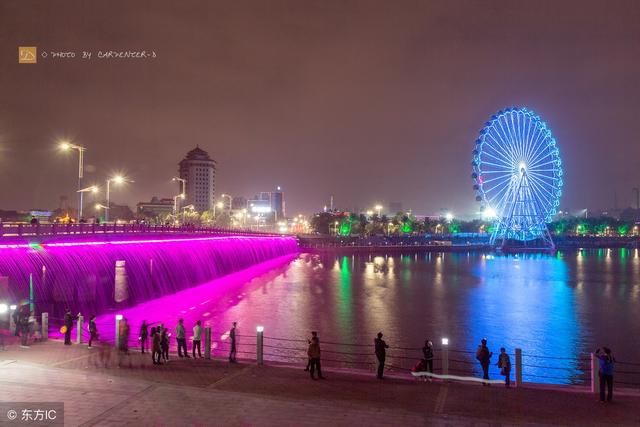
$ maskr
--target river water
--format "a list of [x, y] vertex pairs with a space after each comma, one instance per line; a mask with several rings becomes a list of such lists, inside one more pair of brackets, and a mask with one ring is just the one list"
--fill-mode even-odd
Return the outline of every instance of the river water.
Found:
[[[441, 338], [448, 337], [451, 372], [460, 375], [477, 375], [479, 370], [473, 355], [480, 340], [486, 337], [495, 363], [501, 346], [513, 355], [515, 347], [523, 349], [524, 381], [548, 383], [579, 384], [589, 380], [589, 353], [599, 346], [611, 346], [619, 362], [639, 363], [635, 365], [618, 364], [620, 381], [640, 386], [640, 374], [624, 373], [640, 371], [640, 256], [637, 249], [601, 249], [561, 252], [554, 256], [538, 254], [500, 256], [480, 253], [436, 253], [364, 255], [302, 254], [296, 257], [284, 257], [198, 287], [140, 305], [125, 312], [134, 326], [144, 318], [150, 321], [162, 321], [173, 327], [178, 317], [184, 317], [188, 330], [198, 318], [213, 328], [216, 354], [224, 355], [228, 346], [227, 332], [232, 321], [238, 321], [241, 356], [254, 357], [256, 325], [264, 326], [266, 359], [304, 363], [307, 336], [311, 330], [319, 331], [325, 364], [372, 369], [374, 360], [372, 344], [376, 333], [382, 331], [389, 345], [388, 362], [397, 372], [405, 372], [421, 357], [418, 350], [427, 338], [435, 342], [437, 360], [441, 357]], [[499, 378], [497, 367], [492, 366], [492, 377]], [[101, 323], [110, 324], [110, 319], [102, 318]]]

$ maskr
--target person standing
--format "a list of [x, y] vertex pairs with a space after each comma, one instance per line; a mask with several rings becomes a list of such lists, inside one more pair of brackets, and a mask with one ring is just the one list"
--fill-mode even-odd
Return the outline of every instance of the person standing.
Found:
[[20, 311], [21, 310], [17, 309], [12, 312], [11, 317], [13, 321], [14, 329], [14, 336], [19, 336], [20, 324], [19, 320], [20, 312]]
[[386, 349], [389, 347], [384, 340], [382, 340], [383, 335], [382, 332], [378, 332], [376, 340], [374, 338], [375, 352], [378, 362], [377, 379], [383, 379], [384, 366], [386, 357]]
[[433, 373], [433, 361], [434, 357], [433, 348], [433, 344], [430, 340], [426, 340], [424, 346], [422, 350], [424, 359], [425, 366], [425, 370], [430, 373]]
[[160, 364], [161, 354], [162, 351], [161, 346], [161, 337], [159, 332], [156, 327], [151, 327], [151, 334], [152, 348], [151, 348], [153, 364]]
[[160, 343], [161, 349], [162, 355], [161, 353], [162, 359], [166, 362], [170, 361], [169, 360], [169, 339], [170, 335], [168, 329], [166, 328], [161, 327], [159, 328], [163, 330], [160, 334]]
[[71, 313], [71, 312], [69, 308], [67, 308], [64, 315], [64, 325], [66, 329], [65, 331], [64, 338], [64, 345], [71, 345], [71, 331], [73, 327], [74, 316]]
[[595, 354], [599, 361], [599, 371], [600, 393], [600, 402], [605, 402], [605, 382], [607, 389], [607, 402], [612, 402], [613, 386], [613, 379], [615, 359], [612, 354], [611, 350], [607, 347], [597, 348]]
[[325, 379], [321, 372], [321, 367], [320, 362], [321, 352], [318, 338], [315, 335], [311, 340], [308, 349], [308, 357], [310, 361], [310, 374], [311, 378], [315, 380], [316, 378], [314, 374], [317, 369], [318, 375], [318, 379]]
[[128, 346], [129, 342], [130, 326], [128, 322], [127, 318], [122, 318], [119, 324], [119, 328], [120, 351], [124, 354], [128, 354]]
[[[311, 344], [314, 337], [317, 337], [317, 331], [312, 331], [311, 334], [312, 336], [309, 340], [308, 338], [308, 342], [309, 346]], [[308, 361], [308, 362], [304, 371], [309, 371], [311, 366], [311, 359], [309, 356]]]
[[145, 347], [146, 347], [148, 351], [148, 342], [147, 344], [148, 336], [148, 325], [145, 319], [143, 321], [140, 328], [139, 336], [141, 347], [141, 353], [144, 354], [145, 352]]
[[88, 327], [90, 335], [89, 341], [88, 344], [88, 349], [92, 349], [92, 344], [94, 339], [97, 339], [98, 334], [96, 322], [96, 316], [92, 315], [90, 318]]
[[237, 340], [236, 331], [237, 322], [233, 322], [233, 326], [229, 332], [230, 344], [231, 345], [230, 350], [229, 360], [232, 364], [237, 362], [236, 358], [237, 346], [236, 338]]
[[[476, 354], [476, 359], [480, 362], [483, 372], [483, 380], [489, 380], [489, 376], [488, 372], [489, 368], [490, 360], [493, 354], [487, 346], [487, 342], [486, 338], [482, 338], [480, 346], [479, 344]], [[483, 385], [487, 385], [487, 382], [483, 382]]]
[[510, 377], [511, 365], [510, 356], [506, 352], [505, 347], [500, 348], [500, 353], [497, 365], [501, 370], [501, 374], [505, 376], [505, 387], [510, 388]]
[[19, 318], [21, 334], [21, 348], [29, 348], [28, 344], [29, 330], [29, 319], [30, 313], [28, 304], [22, 307], [21, 313]]
[[201, 322], [202, 321], [198, 320], [193, 328], [193, 340], [192, 353], [194, 360], [196, 357], [196, 347], [198, 351], [198, 357], [202, 359], [201, 350], [201, 332], [202, 334]]
[[[184, 325], [184, 322], [182, 318], [180, 318], [175, 330], [176, 334], [176, 338], [178, 346], [178, 353], [179, 357], [183, 357], [189, 358], [186, 343], [186, 337]], [[182, 352], [184, 351], [184, 357], [182, 353]]]

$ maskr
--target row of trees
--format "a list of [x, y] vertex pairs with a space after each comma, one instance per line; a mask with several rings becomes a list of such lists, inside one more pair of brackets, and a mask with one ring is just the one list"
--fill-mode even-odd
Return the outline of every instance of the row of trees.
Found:
[[[412, 215], [400, 212], [393, 216], [375, 214], [371, 216], [336, 212], [324, 212], [315, 215], [312, 219], [311, 224], [312, 230], [320, 234], [329, 235], [356, 235], [360, 236], [381, 235], [389, 235], [394, 236], [419, 234], [491, 233], [494, 229], [494, 222], [478, 219], [470, 221], [462, 221], [454, 219], [448, 222], [445, 218], [436, 219], [428, 218], [420, 221]], [[556, 235], [584, 235], [607, 236], [619, 236], [638, 235], [638, 225], [631, 222], [620, 221], [610, 217], [590, 218], [572, 218], [560, 219], [549, 224], [549, 230]]]
[[214, 226], [222, 228], [229, 228], [232, 224], [232, 219], [228, 212], [221, 212], [214, 216], [213, 211], [206, 211], [200, 212], [185, 210], [185, 211], [175, 216], [173, 214], [157, 215], [145, 215], [144, 212], [138, 215], [138, 219], [144, 220], [151, 223], [162, 224], [173, 223], [177, 221], [182, 224], [197, 225], [197, 226], [204, 225]]

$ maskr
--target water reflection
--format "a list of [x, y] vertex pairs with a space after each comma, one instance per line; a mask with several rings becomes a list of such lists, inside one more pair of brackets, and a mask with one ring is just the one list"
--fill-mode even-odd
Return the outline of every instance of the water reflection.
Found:
[[[503, 345], [511, 354], [517, 346], [523, 350], [523, 364], [528, 365], [524, 371], [525, 381], [548, 382], [567, 382], [581, 374], [578, 363], [557, 363], [542, 356], [572, 359], [580, 352], [581, 335], [573, 290], [569, 284], [568, 269], [564, 261], [554, 257], [530, 255], [526, 256], [504, 256], [487, 259], [474, 270], [479, 284], [471, 288], [466, 297], [466, 315], [462, 320], [468, 330], [465, 339], [467, 348], [474, 349], [482, 338], [486, 337], [494, 354], [493, 361], [497, 362], [498, 349]], [[496, 366], [492, 366], [493, 376], [497, 376], [499, 371]]]
[[[266, 269], [262, 267], [247, 275], [221, 281], [138, 306], [128, 314], [135, 319], [162, 320], [173, 326], [178, 317], [183, 316], [188, 326], [200, 318], [214, 328], [214, 336], [221, 337], [235, 319], [243, 334], [254, 334], [257, 324], [265, 326], [265, 336], [304, 340], [312, 329], [319, 331], [322, 342], [361, 344], [359, 361], [373, 361], [372, 341], [376, 333], [382, 331], [391, 347], [420, 348], [427, 337], [438, 344], [443, 336], [450, 338], [450, 349], [463, 352], [450, 356], [462, 361], [453, 367], [477, 374], [476, 347], [481, 338], [487, 337], [496, 362], [500, 346], [505, 346], [511, 354], [516, 346], [524, 350], [525, 380], [558, 383], [580, 382], [589, 363], [578, 360], [600, 345], [612, 346], [619, 360], [640, 362], [640, 345], [632, 337], [640, 336], [640, 260], [636, 250], [582, 250], [555, 255], [501, 256], [477, 253], [357, 255], [303, 255]], [[410, 368], [420, 356], [420, 352], [391, 348], [388, 354], [391, 364]], [[306, 346], [303, 341], [283, 350], [268, 349], [275, 358], [304, 362]], [[250, 352], [254, 349], [252, 340], [245, 337], [241, 347]], [[354, 347], [342, 346], [337, 351], [353, 351]], [[492, 376], [497, 377], [497, 369], [492, 366]]]

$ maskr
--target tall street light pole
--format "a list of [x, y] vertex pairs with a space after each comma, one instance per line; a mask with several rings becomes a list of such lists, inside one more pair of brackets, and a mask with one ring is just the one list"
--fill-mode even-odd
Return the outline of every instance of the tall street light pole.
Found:
[[118, 175], [113, 177], [106, 180], [106, 196], [105, 219], [105, 223], [108, 222], [109, 217], [110, 205], [110, 183], [113, 182], [117, 184], [121, 184], [127, 182], [135, 182], [131, 180], [128, 180], [120, 175]]
[[228, 208], [230, 211], [232, 207], [232, 196], [227, 194], [221, 194], [221, 198], [223, 198], [227, 197], [229, 199], [229, 203]]
[[[183, 178], [180, 178], [176, 176], [174, 176], [171, 180], [171, 181], [180, 183], [180, 189], [181, 199], [183, 199], [184, 200], [187, 195], [187, 180]], [[178, 210], [178, 206], [176, 204], [176, 211]]]
[[72, 150], [77, 150], [79, 155], [78, 172], [78, 180], [77, 191], [79, 195], [78, 199], [78, 209], [77, 222], [79, 223], [83, 216], [83, 191], [79, 191], [82, 189], [82, 185], [84, 168], [84, 152], [87, 149], [81, 145], [73, 144], [67, 141], [60, 142], [60, 148], [65, 151]]

